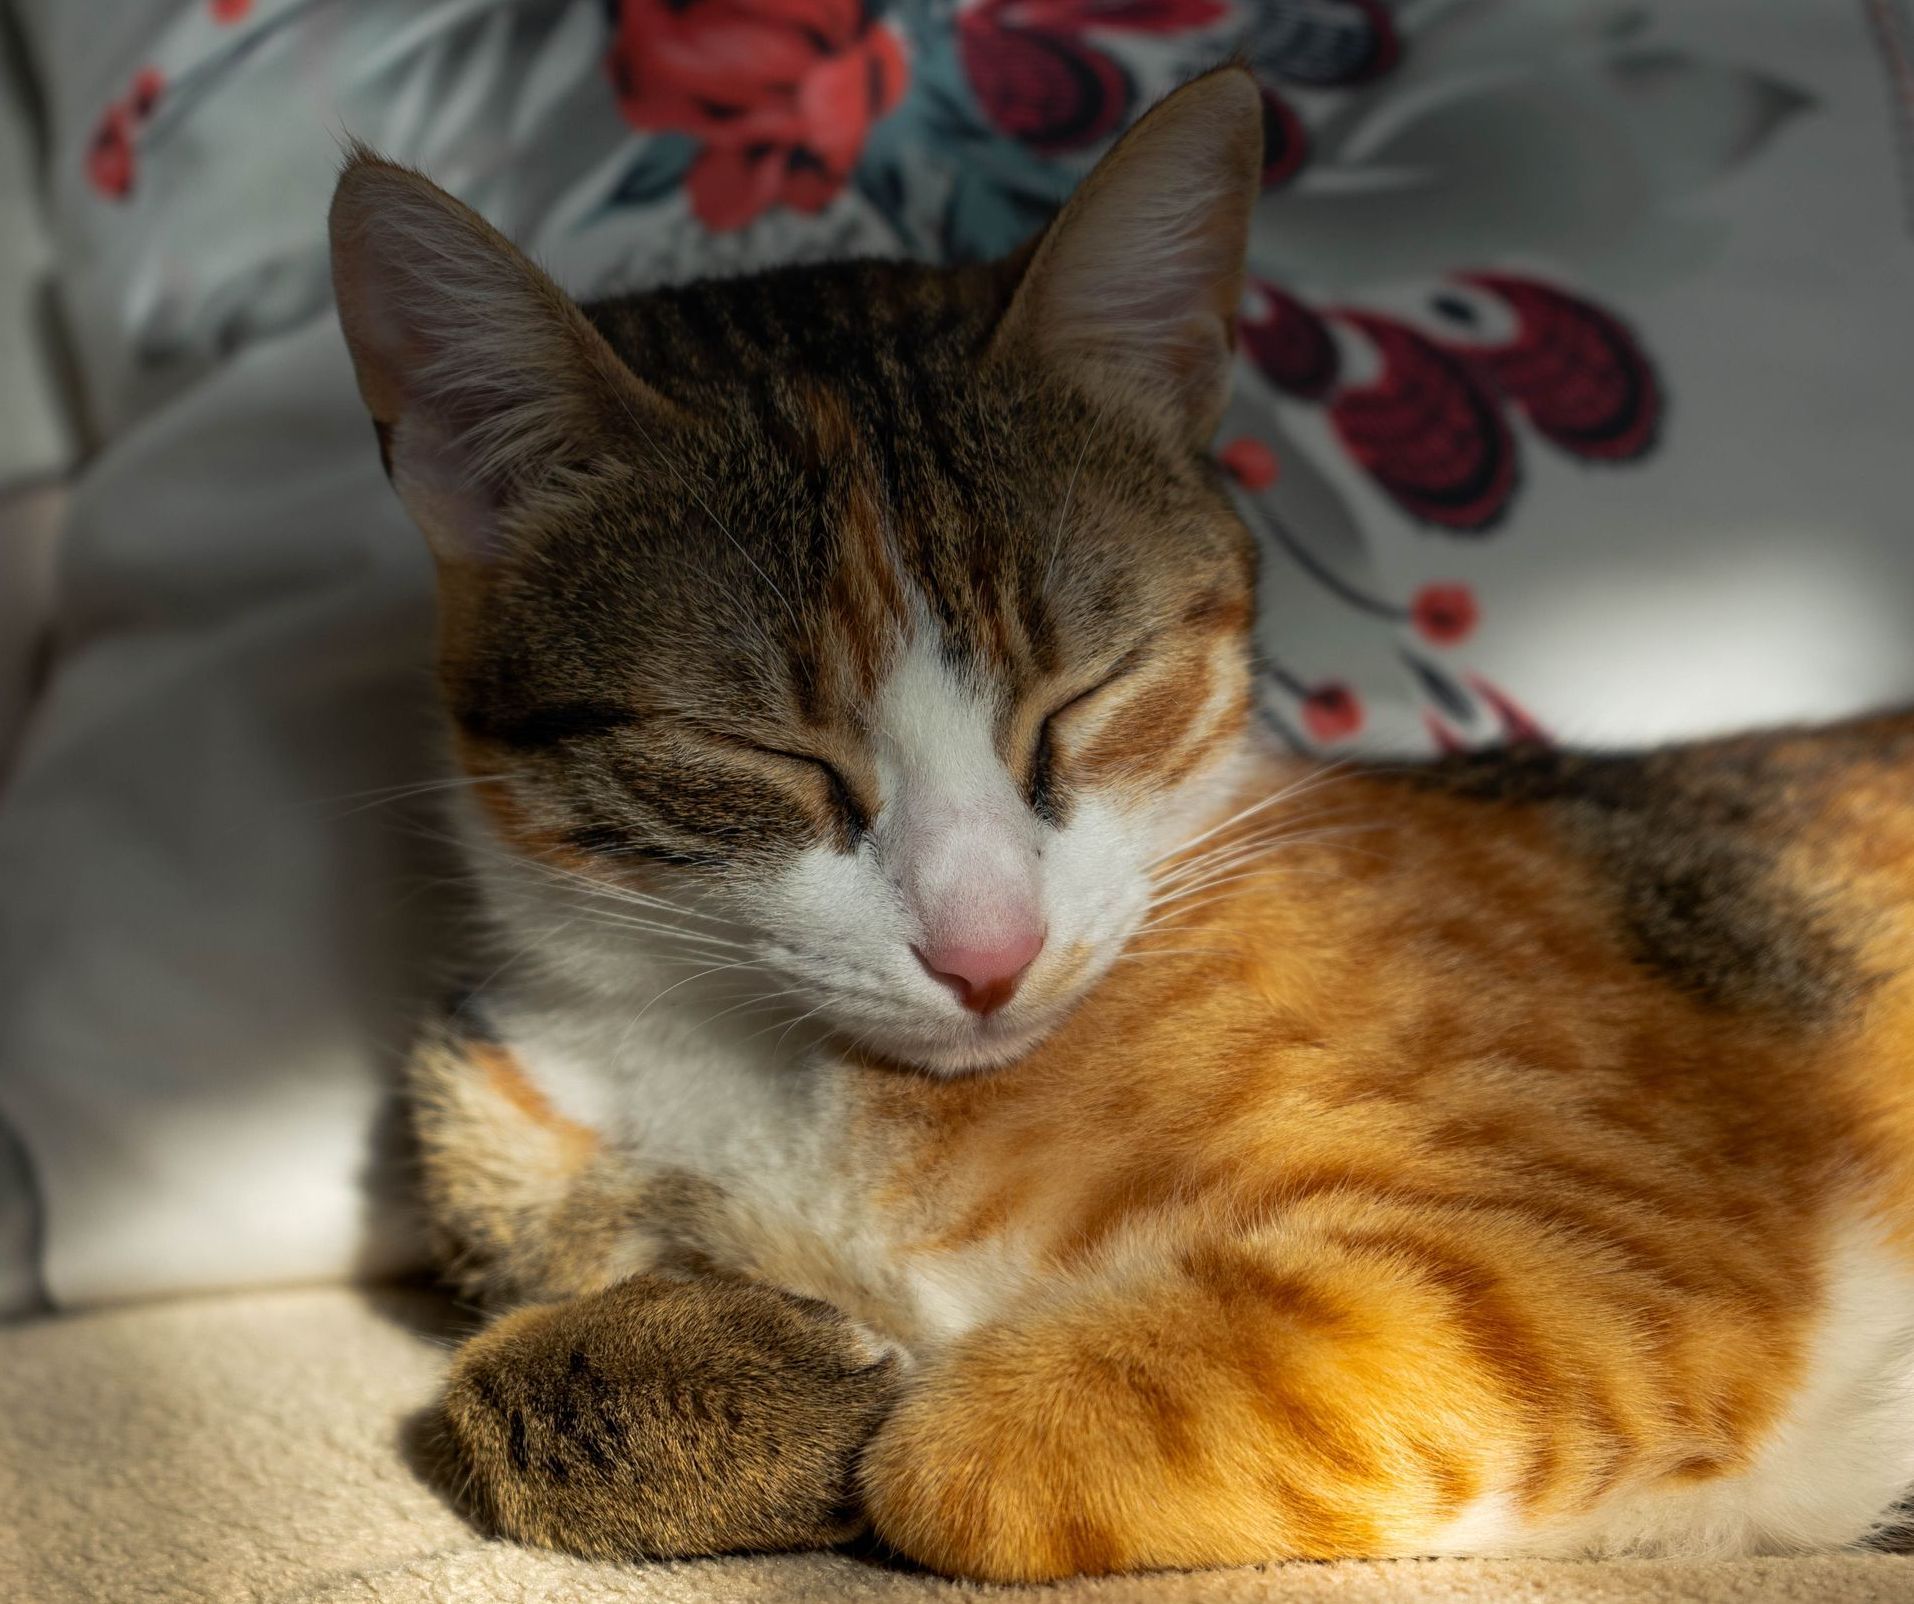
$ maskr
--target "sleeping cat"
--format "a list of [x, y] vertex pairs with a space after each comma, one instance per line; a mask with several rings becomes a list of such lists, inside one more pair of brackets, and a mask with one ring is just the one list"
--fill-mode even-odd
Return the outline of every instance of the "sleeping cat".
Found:
[[1609, 759], [1525, 751], [1403, 770], [1326, 770], [1267, 749], [1250, 727], [1252, 546], [1204, 449], [1222, 409], [1262, 134], [1256, 86], [1233, 67], [1195, 80], [1137, 124], [1033, 243], [1003, 263], [952, 270], [873, 262], [795, 269], [580, 308], [476, 216], [413, 173], [356, 153], [332, 220], [339, 309], [391, 477], [438, 560], [443, 687], [464, 773], [457, 823], [494, 950], [481, 984], [425, 1037], [410, 1070], [426, 1195], [452, 1273], [508, 1311], [458, 1354], [443, 1405], [448, 1451], [478, 1513], [509, 1535], [601, 1556], [827, 1544], [860, 1528], [937, 1569], [996, 1580], [1321, 1556], [1754, 1552], [1849, 1544], [1877, 1531], [1914, 1474], [1914, 717]]

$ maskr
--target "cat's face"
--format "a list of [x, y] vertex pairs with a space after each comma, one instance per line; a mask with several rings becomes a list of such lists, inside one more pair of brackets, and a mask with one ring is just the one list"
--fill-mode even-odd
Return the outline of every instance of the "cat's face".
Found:
[[[511, 812], [511, 845], [678, 902], [690, 896], [746, 925], [797, 1000], [886, 1055], [935, 1068], [975, 1067], [1021, 1052], [1101, 973], [1143, 913], [1151, 863], [1189, 833], [1244, 722], [1251, 574], [1246, 536], [1203, 463], [1023, 363], [978, 363], [976, 322], [934, 333], [952, 287], [942, 275], [873, 267], [722, 285], [598, 314], [613, 350], [638, 352], [677, 337], [698, 341], [658, 384], [687, 420], [656, 432], [657, 456], [580, 472], [485, 574], [485, 594], [446, 639], [446, 683], [471, 770], [512, 776], [479, 794]], [[558, 935], [616, 974], [617, 934], [584, 924]], [[780, 355], [769, 362], [754, 347], [770, 333]]]
[[[1209, 78], [1213, 145], [1209, 167], [1188, 154], [1190, 117], [1150, 138], [1175, 99], [1118, 149], [1036, 249], [1007, 264], [952, 273], [880, 263], [791, 271], [603, 305], [584, 318], [476, 220], [410, 175], [364, 162], [341, 186], [385, 191], [335, 225], [346, 324], [397, 483], [440, 556], [444, 685], [474, 794], [501, 855], [524, 866], [509, 895], [547, 959], [616, 991], [638, 944], [764, 971], [766, 987], [883, 1057], [947, 1073], [1002, 1063], [1031, 1047], [1107, 968], [1147, 911], [1154, 866], [1193, 832], [1223, 783], [1246, 723], [1252, 548], [1200, 446], [1216, 411], [1255, 162], [1240, 74]], [[1134, 215], [1163, 200], [1166, 175], [1198, 198], [1142, 287], [1102, 258], [1136, 238]], [[563, 917], [591, 885], [653, 899], [634, 923]], [[447, 282], [448, 239], [470, 276]]]

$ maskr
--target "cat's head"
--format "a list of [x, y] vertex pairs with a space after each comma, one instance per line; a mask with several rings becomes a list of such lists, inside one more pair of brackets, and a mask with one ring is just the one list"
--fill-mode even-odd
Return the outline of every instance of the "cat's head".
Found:
[[[637, 941], [764, 967], [795, 1003], [890, 1059], [949, 1073], [1003, 1062], [1032, 1046], [1104, 971], [1145, 914], [1155, 867], [1214, 806], [1247, 724], [1253, 549], [1205, 449], [1223, 407], [1262, 137], [1260, 99], [1247, 72], [1224, 68], [1169, 97], [1113, 148], [1042, 235], [1004, 263], [954, 270], [871, 262], [776, 272], [581, 308], [477, 216], [417, 175], [361, 152], [345, 170], [331, 216], [341, 318], [391, 477], [439, 565], [442, 683], [489, 830], [511, 911], [546, 958], [614, 989]], [[596, 885], [631, 893], [625, 920], [565, 916]]]

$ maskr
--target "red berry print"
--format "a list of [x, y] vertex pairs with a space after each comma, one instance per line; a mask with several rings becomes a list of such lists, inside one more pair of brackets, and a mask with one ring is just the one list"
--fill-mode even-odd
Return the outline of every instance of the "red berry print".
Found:
[[141, 69], [134, 77], [128, 99], [128, 106], [134, 121], [144, 121], [151, 116], [159, 104], [166, 84], [163, 75], [156, 67], [148, 66]]
[[1329, 681], [1318, 685], [1309, 691], [1302, 705], [1302, 718], [1309, 735], [1317, 741], [1327, 743], [1349, 738], [1360, 730], [1364, 720], [1363, 705], [1352, 689], [1342, 682]]
[[1246, 490], [1259, 492], [1274, 484], [1279, 476], [1280, 468], [1276, 455], [1266, 444], [1248, 437], [1239, 437], [1225, 445], [1218, 453], [1218, 459], [1227, 472]]
[[1478, 622], [1479, 610], [1473, 594], [1468, 587], [1458, 584], [1441, 583], [1428, 585], [1417, 592], [1411, 604], [1411, 617], [1416, 629], [1427, 641], [1440, 646], [1452, 646], [1468, 638]]
[[104, 113], [89, 145], [86, 156], [86, 170], [89, 181], [100, 194], [111, 199], [123, 199], [133, 188], [135, 167], [129, 115], [125, 107], [115, 104]]

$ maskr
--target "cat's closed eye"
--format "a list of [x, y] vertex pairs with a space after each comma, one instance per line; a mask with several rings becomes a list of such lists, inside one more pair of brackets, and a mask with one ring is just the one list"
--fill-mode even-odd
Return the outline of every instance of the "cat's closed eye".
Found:
[[822, 777], [829, 791], [833, 805], [846, 828], [853, 844], [865, 838], [870, 832], [873, 808], [863, 800], [840, 768], [830, 760], [816, 754], [749, 742], [752, 750], [810, 771]]
[[1144, 663], [1146, 647], [1139, 646], [1126, 653], [1108, 673], [1053, 705], [1038, 723], [1028, 759], [1025, 793], [1032, 811], [1045, 823], [1053, 826], [1061, 822], [1058, 806], [1057, 741], [1059, 724], [1073, 713], [1084, 709], [1103, 694], [1133, 674]]

